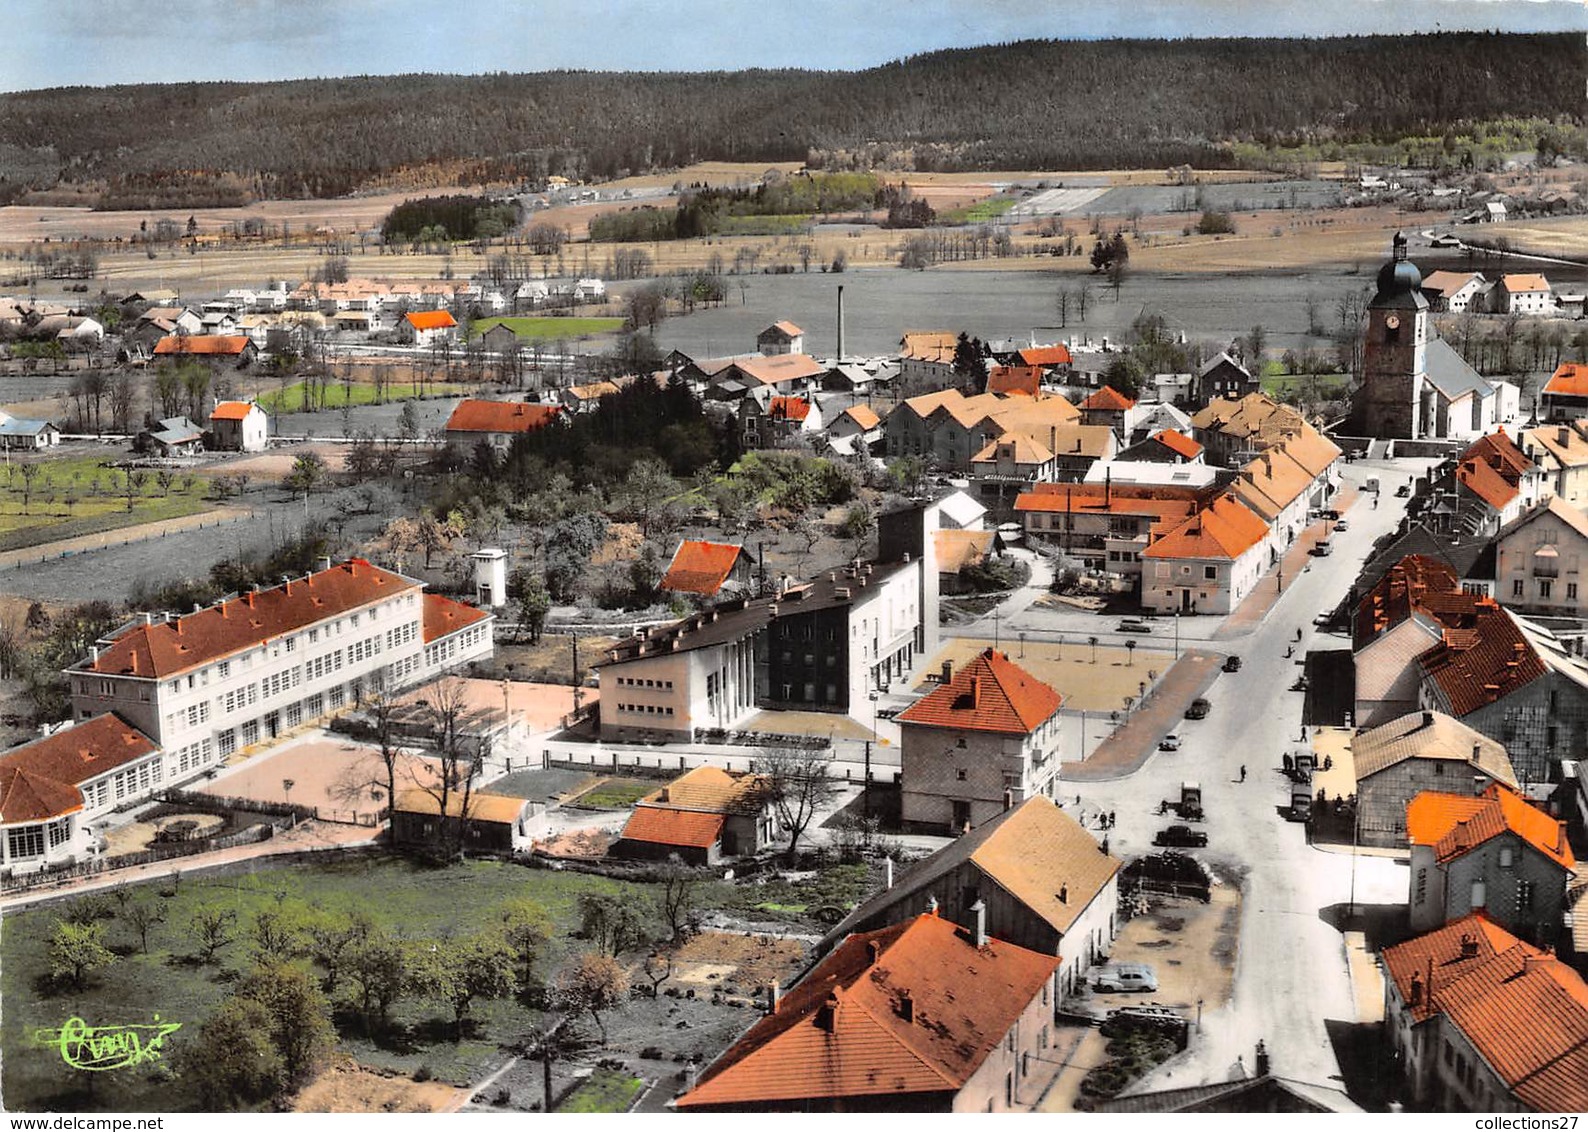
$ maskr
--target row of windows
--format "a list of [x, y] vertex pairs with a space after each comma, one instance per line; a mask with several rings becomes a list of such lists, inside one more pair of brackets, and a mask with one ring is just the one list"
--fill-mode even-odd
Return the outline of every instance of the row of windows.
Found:
[[618, 686], [629, 687], [662, 688], [669, 690], [673, 689], [674, 685], [673, 681], [641, 678], [619, 677], [615, 680]]
[[424, 660], [426, 667], [435, 667], [449, 662], [461, 651], [485, 642], [487, 629], [482, 625], [473, 627], [444, 639], [425, 649]]
[[669, 717], [674, 716], [674, 708], [670, 706], [657, 705], [629, 704], [617, 703], [616, 708], [619, 713], [658, 715]]
[[183, 774], [191, 770], [196, 770], [212, 762], [215, 751], [213, 742], [209, 737], [187, 745], [175, 752], [177, 759], [177, 774]]
[[[323, 633], [328, 640], [360, 625], [362, 616], [368, 616], [371, 622], [396, 610], [400, 600], [394, 599], [362, 613], [354, 613], [345, 619], [339, 619], [309, 629], [302, 635], [308, 644], [318, 643]], [[298, 650], [300, 637], [290, 636], [271, 642], [257, 650], [260, 660], [279, 658], [283, 653], [292, 654]], [[168, 690], [173, 693], [208, 685], [210, 678], [210, 667], [168, 681]], [[214, 666], [218, 680], [230, 678], [234, 662], [242, 671], [248, 669], [254, 660], [255, 651], [251, 650], [233, 658], [221, 661]], [[394, 642], [407, 643], [418, 638], [419, 622], [411, 621], [388, 633], [388, 646]], [[402, 601], [410, 609], [417, 605], [417, 595], [409, 593]], [[102, 683], [102, 694], [111, 694], [110, 681]], [[79, 687], [82, 694], [89, 694], [86, 681]]]
[[[1553, 586], [1550, 578], [1537, 578], [1538, 598], [1542, 600], [1551, 599]], [[1521, 578], [1513, 579], [1512, 594], [1513, 598], [1525, 598], [1525, 579]], [[1574, 582], [1566, 582], [1566, 601], [1576, 601], [1578, 594], [1578, 584]]]
[[357, 664], [380, 653], [382, 649], [381, 635], [377, 634], [366, 639], [354, 643], [348, 650], [348, 658], [350, 663]]

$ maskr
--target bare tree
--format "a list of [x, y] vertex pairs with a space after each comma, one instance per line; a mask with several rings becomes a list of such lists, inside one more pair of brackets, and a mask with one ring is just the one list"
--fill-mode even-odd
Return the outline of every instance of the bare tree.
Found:
[[468, 684], [460, 678], [446, 675], [434, 683], [421, 700], [430, 715], [439, 764], [437, 778], [422, 778], [413, 774], [415, 782], [436, 802], [441, 832], [441, 851], [446, 860], [461, 856], [464, 826], [471, 812], [473, 787], [482, 767], [483, 742], [472, 752], [465, 729], [468, 706]]
[[790, 837], [786, 855], [791, 862], [795, 857], [799, 840], [821, 806], [833, 796], [837, 786], [829, 776], [831, 760], [830, 752], [820, 748], [775, 748], [752, 760], [751, 771], [762, 778], [762, 798], [776, 812], [781, 829]]
[[696, 909], [696, 890], [700, 877], [697, 871], [687, 866], [677, 854], [672, 854], [663, 868], [659, 878], [660, 883], [655, 895], [658, 913], [670, 930], [672, 942], [677, 943], [690, 928]]

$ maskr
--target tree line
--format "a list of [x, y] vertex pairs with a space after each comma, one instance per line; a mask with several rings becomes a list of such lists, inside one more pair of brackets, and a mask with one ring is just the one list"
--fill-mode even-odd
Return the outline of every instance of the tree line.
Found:
[[[729, 73], [555, 73], [477, 76], [410, 75], [265, 83], [190, 83], [22, 92], [0, 95], [0, 204], [32, 189], [80, 187], [126, 203], [193, 199], [194, 185], [208, 184], [218, 203], [342, 195], [426, 165], [449, 164], [467, 184], [541, 181], [550, 174], [602, 178], [707, 160], [798, 161], [840, 169], [894, 164], [920, 170], [1228, 166], [1240, 160], [1232, 144], [1289, 145], [1325, 140], [1373, 141], [1413, 134], [1438, 136], [1466, 124], [1509, 117], [1580, 124], [1585, 45], [1579, 34], [1456, 33], [1419, 36], [1165, 41], [1036, 41], [931, 53], [856, 72], [754, 70]], [[1580, 132], [1547, 131], [1550, 147], [1579, 145]], [[401, 120], [402, 129], [370, 129], [370, 125]]]

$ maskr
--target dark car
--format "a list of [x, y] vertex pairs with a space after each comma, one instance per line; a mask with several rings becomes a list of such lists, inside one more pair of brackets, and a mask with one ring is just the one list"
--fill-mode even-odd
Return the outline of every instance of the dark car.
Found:
[[1160, 831], [1154, 836], [1153, 842], [1154, 846], [1195, 848], [1206, 847], [1208, 843], [1207, 833], [1184, 825], [1171, 825]]
[[1223, 670], [1230, 673], [1237, 672], [1241, 669], [1242, 663], [1242, 658], [1238, 655], [1230, 655], [1225, 660], [1223, 664]]
[[1194, 720], [1205, 718], [1208, 714], [1212, 706], [1210, 701], [1204, 698], [1196, 698], [1185, 711], [1185, 718]]
[[1128, 619], [1120, 622], [1116, 631], [1130, 633], [1152, 633], [1152, 626], [1138, 620]]

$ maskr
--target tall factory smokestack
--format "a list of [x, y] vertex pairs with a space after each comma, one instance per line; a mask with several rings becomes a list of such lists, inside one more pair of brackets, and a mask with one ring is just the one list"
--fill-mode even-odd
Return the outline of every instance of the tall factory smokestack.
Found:
[[842, 363], [845, 357], [844, 345], [844, 313], [843, 286], [839, 285], [837, 289], [837, 362]]

